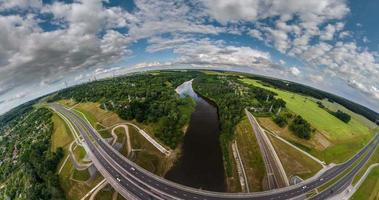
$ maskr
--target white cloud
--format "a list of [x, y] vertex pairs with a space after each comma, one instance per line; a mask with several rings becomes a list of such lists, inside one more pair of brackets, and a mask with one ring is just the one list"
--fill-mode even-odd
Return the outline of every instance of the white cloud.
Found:
[[180, 55], [180, 62], [185, 63], [190, 63], [208, 65], [238, 66], [251, 67], [270, 67], [270, 65], [261, 65], [264, 64], [269, 63], [270, 58], [270, 54], [266, 52], [261, 51], [247, 47], [241, 46], [239, 47], [235, 46], [225, 45], [221, 43], [214, 42], [206, 40], [200, 40], [194, 43], [188, 43], [175, 48], [173, 52]]
[[128, 16], [127, 12], [115, 7], [107, 8], [103, 6], [101, 1], [83, 0], [69, 4], [65, 4], [57, 2], [41, 8], [42, 13], [51, 13], [57, 21], [61, 24], [65, 24], [61, 28], [47, 32], [43, 31], [38, 24], [40, 20], [35, 14], [30, 14], [23, 16], [17, 14], [5, 16], [0, 15], [0, 62], [0, 83], [5, 85], [8, 89], [7, 92], [21, 85], [25, 84], [29, 85], [34, 82], [39, 82], [43, 85], [54, 83], [61, 77], [66, 74], [86, 70], [91, 67], [112, 63], [122, 58], [131, 52], [126, 48], [130, 41], [126, 36], [116, 31], [109, 29], [127, 26]]
[[290, 67], [289, 70], [291, 74], [295, 76], [299, 76], [301, 72], [300, 71], [297, 67]]
[[323, 81], [324, 81], [324, 80], [323, 76], [319, 75], [309, 75], [310, 80], [315, 83], [319, 83]]
[[128, 26], [129, 28], [128, 36], [134, 40], [151, 37], [155, 35], [160, 35], [164, 33], [176, 33], [174, 34], [185, 33], [215, 34], [228, 31], [224, 28], [216, 27], [212, 25], [204, 24], [202, 19], [204, 16], [189, 7], [186, 3], [182, 3], [172, 0], [163, 1], [149, 0], [136, 0], [135, 3], [137, 10], [133, 15], [134, 19], [133, 23]]
[[339, 38], [342, 39], [346, 38], [352, 35], [351, 34], [349, 31], [343, 31], [339, 33]]
[[41, 8], [42, 6], [42, 1], [38, 0], [4, 0], [0, 1], [0, 11], [5, 10], [17, 8], [15, 9], [26, 9], [30, 8], [32, 9]]
[[249, 33], [251, 36], [260, 40], [263, 40], [263, 38], [262, 34], [259, 30], [255, 29], [253, 29], [249, 31]]
[[284, 65], [286, 62], [283, 60], [281, 59], [278, 61], [280, 65]]
[[360, 48], [354, 43], [349, 43], [337, 42], [335, 46], [327, 45], [323, 48], [319, 46], [314, 48], [319, 50], [317, 51], [312, 51], [311, 49], [302, 55], [307, 55], [303, 58], [315, 66], [324, 66], [326, 72], [333, 76], [337, 76], [348, 83], [351, 86], [365, 93], [371, 93], [371, 96], [377, 97], [376, 90], [371, 88], [378, 88], [379, 82], [379, 64], [377, 54]]
[[309, 0], [305, 1], [291, 0], [284, 1], [272, 0], [236, 0], [232, 1], [226, 0], [199, 0], [204, 3], [206, 10], [212, 17], [221, 22], [224, 23], [240, 21], [254, 21], [276, 16], [282, 16], [288, 20], [297, 15], [303, 22], [315, 22], [320, 23], [329, 19], [340, 19], [346, 15], [350, 11], [344, 0]]

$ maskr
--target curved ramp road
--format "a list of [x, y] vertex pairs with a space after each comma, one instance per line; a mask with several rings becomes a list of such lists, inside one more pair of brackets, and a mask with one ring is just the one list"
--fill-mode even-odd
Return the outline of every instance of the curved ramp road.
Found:
[[[189, 199], [193, 200], [202, 199], [214, 200], [229, 199], [287, 199], [296, 197], [310, 191], [337, 176], [357, 160], [365, 153], [372, 154], [379, 141], [378, 134], [363, 148], [354, 156], [349, 160], [344, 163], [330, 168], [318, 176], [307, 180], [297, 185], [290, 186], [283, 188], [263, 192], [249, 193], [223, 193], [206, 191], [194, 188], [183, 186], [164, 179], [149, 172], [138, 166], [134, 163], [127, 159], [108, 144], [87, 121], [81, 118], [75, 113], [66, 109], [63, 106], [56, 104], [49, 105], [67, 118], [84, 138], [84, 143], [88, 146], [87, 150], [93, 160], [95, 165], [111, 185], [123, 196], [128, 199]], [[344, 178], [337, 182], [343, 185], [347, 184], [348, 178]], [[361, 168], [367, 159], [363, 159], [357, 167]]]

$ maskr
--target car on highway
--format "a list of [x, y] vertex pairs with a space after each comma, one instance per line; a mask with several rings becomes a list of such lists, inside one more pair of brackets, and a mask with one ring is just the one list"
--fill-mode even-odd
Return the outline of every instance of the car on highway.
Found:
[[306, 189], [308, 187], [306, 185], [302, 187], [302, 189]]
[[118, 178], [116, 178], [119, 183], [121, 181], [121, 179], [117, 177]]
[[129, 168], [133, 171], [135, 171], [135, 168], [133, 167]]

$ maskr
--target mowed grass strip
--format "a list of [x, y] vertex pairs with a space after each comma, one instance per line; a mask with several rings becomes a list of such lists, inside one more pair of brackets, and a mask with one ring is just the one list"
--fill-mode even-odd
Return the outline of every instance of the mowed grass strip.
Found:
[[[379, 147], [377, 147], [375, 151], [371, 157], [366, 164], [362, 167], [354, 178], [353, 183], [354, 186], [357, 182], [366, 171], [370, 165], [371, 165], [375, 163], [379, 163]], [[379, 179], [379, 175], [377, 178]]]
[[252, 79], [244, 78], [245, 79], [239, 79], [245, 83], [266, 89], [277, 93], [279, 98], [281, 98], [286, 101], [286, 107], [293, 112], [301, 116], [312, 124], [313, 127], [326, 134], [332, 141], [347, 139], [370, 134], [370, 129], [361, 122], [356, 119], [357, 118], [352, 118], [350, 122], [346, 124], [317, 105], [316, 100], [311, 97], [305, 96], [298, 94], [266, 86], [257, 81]]
[[366, 178], [365, 180], [360, 187], [354, 194], [351, 198], [351, 200], [378, 200], [379, 198], [379, 167], [375, 167], [369, 174]]
[[[230, 142], [228, 146], [228, 152], [230, 156], [231, 162], [231, 169], [232, 173], [231, 176], [229, 176], [225, 175], [227, 184], [227, 191], [231, 193], [235, 193], [243, 191], [242, 190], [241, 186], [237, 169], [237, 165], [236, 161], [233, 156], [232, 143]], [[225, 166], [225, 163], [224, 164]]]
[[64, 162], [66, 158], [68, 155], [68, 150], [70, 143], [74, 140], [71, 132], [67, 124], [55, 113], [53, 113], [52, 120], [52, 121], [54, 125], [54, 129], [53, 133], [51, 137], [51, 149], [54, 153], [55, 152], [57, 148], [62, 147], [64, 151], [64, 156], [60, 162], [57, 168], [57, 170], [59, 170]]
[[236, 134], [235, 134], [238, 147], [241, 158], [244, 165], [249, 185], [250, 191], [261, 191], [263, 190], [262, 186], [262, 182], [265, 176], [265, 168], [263, 159], [257, 141], [250, 123], [246, 116], [241, 121], [236, 127]]
[[310, 158], [298, 150], [278, 139], [268, 134], [271, 141], [274, 147], [285, 170], [287, 177], [289, 178], [293, 176], [298, 176], [304, 179], [308, 178], [312, 176], [318, 172], [322, 167], [321, 165]]
[[51, 147], [52, 151], [54, 151], [58, 148], [61, 147], [63, 148], [69, 145], [73, 139], [71, 132], [66, 123], [55, 113], [54, 113], [52, 117], [52, 121], [54, 125], [54, 130], [52, 136], [51, 143]]

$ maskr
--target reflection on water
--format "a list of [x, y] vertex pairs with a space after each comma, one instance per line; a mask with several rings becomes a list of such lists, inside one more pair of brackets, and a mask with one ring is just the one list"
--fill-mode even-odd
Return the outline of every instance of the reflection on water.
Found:
[[221, 150], [218, 137], [220, 133], [218, 116], [217, 112], [217, 108], [196, 94], [192, 89], [192, 80], [185, 82], [176, 89], [177, 93], [182, 96], [189, 95], [196, 101], [196, 107], [191, 116], [190, 123], [185, 136], [182, 148], [182, 155], [174, 167], [166, 174], [165, 178], [181, 184], [197, 188], [201, 188], [205, 190], [225, 192], [225, 181], [223, 163]]

